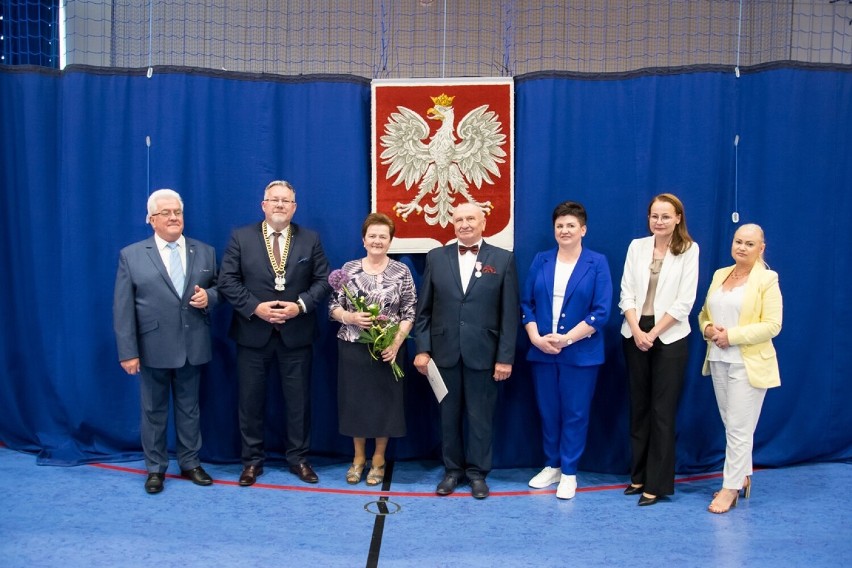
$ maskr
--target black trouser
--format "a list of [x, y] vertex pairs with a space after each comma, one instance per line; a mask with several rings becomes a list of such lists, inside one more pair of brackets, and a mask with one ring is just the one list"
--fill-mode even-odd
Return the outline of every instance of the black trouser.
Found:
[[[460, 362], [451, 368], [441, 367], [439, 369], [449, 392], [440, 404], [442, 435], [442, 449], [446, 472], [461, 479], [463, 472], [471, 480], [485, 478], [492, 466], [492, 449], [493, 419], [497, 401], [498, 387], [493, 377], [493, 370], [475, 370], [465, 366]], [[467, 421], [467, 438], [464, 437], [464, 425]]]
[[239, 421], [242, 444], [242, 461], [244, 465], [261, 465], [265, 458], [263, 438], [266, 402], [267, 380], [273, 361], [277, 363], [283, 394], [286, 417], [286, 440], [285, 455], [289, 466], [305, 462], [310, 443], [310, 377], [312, 358], [312, 347], [289, 348], [284, 345], [278, 333], [273, 333], [268, 343], [259, 349], [238, 345], [237, 360], [239, 391]]
[[[643, 352], [636, 346], [633, 338], [623, 338], [623, 344], [629, 379], [630, 405], [630, 424], [632, 453], [631, 482], [636, 485], [643, 485], [646, 493], [658, 496], [674, 494], [675, 444], [675, 422], [688, 354], [688, 338], [686, 337], [669, 344], [664, 344], [658, 338], [648, 352]], [[639, 322], [639, 328], [646, 332], [653, 328], [654, 316], [642, 316]]]

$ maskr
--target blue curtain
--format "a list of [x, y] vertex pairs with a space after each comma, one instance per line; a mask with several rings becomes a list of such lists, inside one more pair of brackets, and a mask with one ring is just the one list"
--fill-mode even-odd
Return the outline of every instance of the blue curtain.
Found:
[[[258, 220], [263, 186], [272, 179], [288, 179], [298, 189], [296, 221], [319, 231], [333, 268], [361, 254], [360, 224], [370, 208], [370, 90], [368, 81], [350, 77], [279, 78], [159, 68], [149, 80], [143, 72], [72, 69], [61, 72], [18, 71], [0, 67], [0, 213], [7, 263], [0, 276], [0, 301], [6, 325], [0, 328], [0, 440], [10, 447], [38, 454], [39, 463], [62, 464], [139, 459], [138, 387], [118, 366], [111, 324], [111, 300], [118, 249], [151, 234], [144, 220], [148, 190], [167, 186], [180, 191], [186, 203], [186, 233], [224, 251], [231, 228]], [[762, 223], [767, 235], [767, 260], [780, 274], [785, 303], [785, 327], [777, 340], [783, 385], [768, 394], [756, 436], [755, 461], [766, 466], [852, 457], [852, 386], [847, 379], [852, 347], [842, 330], [850, 315], [846, 253], [852, 243], [848, 222], [852, 111], [852, 74], [848, 70], [769, 67], [742, 74], [696, 69], [675, 74], [590, 77], [536, 74], [516, 79], [516, 255], [522, 280], [535, 252], [553, 246], [550, 214], [556, 203], [570, 198], [584, 203], [590, 214], [585, 246], [607, 255], [617, 290], [628, 241], [646, 234], [647, 202], [660, 191], [674, 191], [685, 201], [689, 230], [701, 247], [701, 275], [696, 314], [714, 269], [729, 263], [735, 201], [742, 220]], [[607, 360], [599, 376], [583, 470], [625, 473], [629, 459], [626, 386], [616, 310], [606, 330]], [[234, 344], [226, 337], [231, 311], [226, 305], [214, 312], [214, 361], [206, 368], [201, 397], [205, 461], [236, 462], [239, 454]], [[685, 473], [718, 467], [723, 459], [724, 437], [709, 379], [699, 376], [704, 344], [695, 333], [678, 423], [678, 470]], [[521, 331], [514, 377], [502, 386], [496, 428], [495, 462], [498, 467], [537, 466], [542, 462], [538, 416], [524, 355], [529, 344]], [[345, 457], [351, 442], [337, 434], [335, 326], [321, 318], [321, 335], [315, 350], [313, 392], [313, 453]], [[406, 378], [408, 436], [391, 444], [395, 459], [439, 457], [437, 407], [423, 378], [409, 365]], [[267, 443], [274, 454], [282, 449], [281, 399], [271, 383]], [[424, 255], [402, 256], [419, 280]]]

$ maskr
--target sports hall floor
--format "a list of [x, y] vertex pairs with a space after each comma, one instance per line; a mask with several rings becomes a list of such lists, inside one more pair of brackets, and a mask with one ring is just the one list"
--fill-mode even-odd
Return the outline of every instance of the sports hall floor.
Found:
[[270, 462], [255, 487], [238, 487], [239, 464], [203, 464], [216, 481], [211, 487], [200, 487], [180, 478], [173, 464], [161, 495], [147, 495], [143, 488], [145, 474], [143, 462], [56, 467], [36, 465], [35, 457], [0, 446], [0, 567], [190, 567], [295, 566], [330, 567], [374, 566], [557, 567], [565, 566], [722, 567], [852, 566], [852, 463], [821, 463], [755, 472], [751, 500], [743, 500], [727, 515], [711, 515], [705, 509], [720, 481], [719, 473], [679, 478], [671, 500], [649, 507], [637, 507], [637, 498], [621, 494], [627, 477], [580, 472], [577, 497], [569, 501], [557, 501], [554, 490], [531, 490], [526, 484], [536, 469], [496, 470], [488, 477], [492, 495], [484, 501], [473, 500], [466, 485], [449, 497], [437, 497], [433, 490], [443, 471], [437, 462], [398, 462], [390, 465], [383, 487], [348, 486], [343, 478], [348, 464], [317, 458], [311, 460], [321, 480], [316, 486], [303, 484], [280, 463]]

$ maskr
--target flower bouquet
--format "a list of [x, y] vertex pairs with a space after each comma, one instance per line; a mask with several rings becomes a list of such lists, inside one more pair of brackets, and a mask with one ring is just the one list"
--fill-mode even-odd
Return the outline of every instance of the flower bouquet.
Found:
[[[330, 273], [328, 280], [332, 288], [336, 292], [343, 291], [349, 301], [358, 312], [365, 312], [370, 314], [372, 322], [369, 328], [360, 330], [358, 342], [366, 344], [371, 357], [375, 360], [380, 360], [382, 351], [392, 345], [400, 328], [399, 322], [379, 312], [381, 308], [377, 303], [367, 304], [365, 296], [353, 293], [345, 284], [351, 280], [351, 276], [342, 269], [336, 269]], [[398, 380], [404, 376], [404, 372], [395, 359], [389, 362], [395, 379]]]

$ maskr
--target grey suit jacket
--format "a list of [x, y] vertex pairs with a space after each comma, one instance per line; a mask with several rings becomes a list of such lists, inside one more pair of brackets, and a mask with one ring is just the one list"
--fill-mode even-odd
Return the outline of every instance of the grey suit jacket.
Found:
[[519, 315], [518, 285], [514, 257], [511, 252], [483, 242], [477, 257], [482, 266], [481, 276], [472, 275], [466, 292], [462, 291], [456, 242], [428, 252], [426, 266], [418, 295], [418, 305], [415, 333], [418, 353], [428, 352], [439, 367], [451, 367], [461, 359], [467, 367], [480, 370], [493, 369], [496, 362], [510, 364], [514, 362]]
[[[113, 309], [114, 327], [120, 361], [139, 357], [142, 365], [154, 368], [179, 368], [187, 364], [198, 365], [210, 362], [212, 355], [208, 311], [218, 303], [219, 297], [216, 285], [217, 267], [215, 250], [210, 246], [194, 239], [186, 238], [186, 276], [184, 290], [176, 291], [152, 237], [128, 246], [121, 250], [115, 285]], [[207, 290], [208, 307], [202, 310], [189, 306], [189, 300], [194, 293], [195, 284]]]

